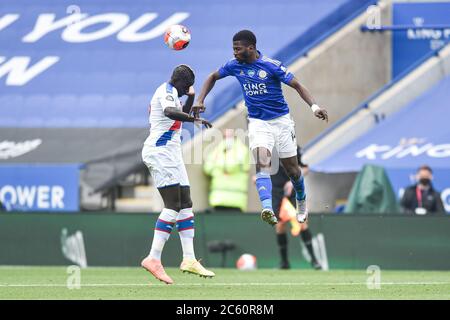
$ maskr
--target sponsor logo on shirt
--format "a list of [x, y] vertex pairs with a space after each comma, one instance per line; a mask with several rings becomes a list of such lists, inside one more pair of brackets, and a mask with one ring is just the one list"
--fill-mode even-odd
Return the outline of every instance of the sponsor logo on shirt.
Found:
[[246, 83], [242, 85], [245, 92], [246, 96], [250, 96], [267, 94], [268, 93], [267, 88], [265, 83]]

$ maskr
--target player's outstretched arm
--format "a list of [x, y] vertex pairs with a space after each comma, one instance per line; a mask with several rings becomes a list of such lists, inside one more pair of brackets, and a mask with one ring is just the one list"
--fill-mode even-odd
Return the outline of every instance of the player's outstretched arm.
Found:
[[215, 85], [216, 81], [220, 79], [221, 78], [218, 71], [215, 71], [208, 76], [205, 82], [202, 87], [201, 92], [197, 100], [197, 104], [192, 108], [192, 111], [195, 117], [198, 117], [199, 113], [201, 113], [205, 111], [204, 101], [206, 97]]
[[205, 125], [206, 128], [211, 128], [212, 124], [208, 121], [204, 119], [200, 118], [197, 118], [179, 110], [174, 107], [168, 107], [164, 109], [164, 115], [173, 120], [175, 120], [185, 122], [194, 122], [194, 121], [199, 123]]
[[291, 81], [290, 80], [289, 86], [296, 90], [302, 99], [310, 106], [316, 117], [322, 120], [326, 120], [328, 123], [328, 116], [327, 111], [323, 108], [319, 107], [316, 103], [315, 100], [309, 91], [294, 77]]

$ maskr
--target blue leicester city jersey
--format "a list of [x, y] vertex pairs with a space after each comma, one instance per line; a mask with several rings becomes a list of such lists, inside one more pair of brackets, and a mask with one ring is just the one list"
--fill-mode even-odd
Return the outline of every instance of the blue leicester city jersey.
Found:
[[283, 96], [281, 86], [281, 82], [288, 84], [294, 77], [292, 73], [288, 72], [285, 66], [279, 61], [263, 56], [259, 51], [259, 58], [255, 61], [251, 63], [240, 63], [235, 59], [229, 61], [218, 70], [220, 77], [233, 76], [237, 78], [240, 83], [248, 111], [249, 118], [254, 118], [264, 120], [269, 120], [274, 119], [289, 113], [288, 106]]

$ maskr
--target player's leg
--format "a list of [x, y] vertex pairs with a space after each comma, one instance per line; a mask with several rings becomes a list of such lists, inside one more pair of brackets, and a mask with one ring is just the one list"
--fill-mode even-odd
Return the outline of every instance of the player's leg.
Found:
[[205, 277], [212, 277], [216, 275], [213, 272], [205, 269], [195, 257], [194, 246], [194, 238], [195, 234], [194, 221], [194, 216], [192, 208], [192, 202], [190, 194], [190, 186], [180, 186], [181, 208], [176, 223], [179, 234], [183, 252], [183, 259], [180, 268], [183, 272], [190, 272]]
[[286, 171], [286, 172], [293, 184], [296, 193], [297, 205], [297, 219], [300, 223], [304, 223], [307, 219], [308, 213], [306, 206], [306, 194], [304, 182], [297, 156], [297, 145], [295, 133], [294, 122], [288, 117], [282, 117], [278, 124], [280, 129], [277, 141], [277, 146], [281, 162]]
[[306, 207], [306, 193], [304, 181], [298, 161], [297, 156], [292, 157], [280, 159], [285, 169], [288, 176], [293, 184], [296, 195], [298, 216], [297, 217], [299, 222], [303, 223], [306, 221], [308, 214]]
[[176, 226], [179, 233], [180, 239], [182, 246], [183, 255], [183, 259], [195, 259], [195, 256], [193, 242], [195, 232], [194, 225], [194, 215], [192, 209], [192, 202], [190, 196], [190, 186], [180, 186], [181, 205], [179, 213], [176, 220]]
[[150, 254], [151, 256], [160, 260], [163, 247], [165, 243], [169, 238], [172, 230], [174, 226], [181, 207], [180, 194], [180, 185], [165, 187], [158, 189], [163, 200], [164, 204], [164, 208], [160, 214], [156, 223], [155, 228], [155, 235], [152, 247]]
[[155, 226], [154, 235], [150, 252], [148, 256], [141, 261], [141, 266], [154, 275], [158, 279], [168, 284], [174, 283], [173, 281], [165, 272], [161, 262], [161, 255], [165, 244], [175, 223], [180, 207], [180, 199], [179, 182], [173, 172], [172, 153], [170, 149], [159, 147], [153, 147], [145, 144], [142, 153], [142, 157], [143, 161], [149, 169], [155, 185], [158, 189], [164, 201], [164, 208], [158, 218]]
[[257, 119], [249, 119], [249, 123], [248, 127], [249, 133], [249, 142], [250, 148], [256, 161], [256, 186], [262, 207], [261, 218], [266, 222], [272, 225], [276, 224], [277, 220], [273, 212], [272, 201], [272, 185], [270, 177], [271, 161], [271, 150], [273, 149], [275, 141], [271, 125], [265, 121]]
[[[306, 222], [302, 224], [301, 223], [301, 228], [300, 237], [304, 244], [311, 258], [311, 264], [313, 268], [318, 270], [322, 268], [316, 257], [313, 249], [312, 242], [312, 234], [310, 230], [307, 222]], [[294, 208], [296, 205], [296, 196], [297, 195], [293, 194], [289, 197], [289, 201], [293, 204]]]
[[280, 262], [280, 269], [290, 269], [290, 265], [288, 257], [288, 240], [286, 228], [286, 223], [284, 222], [279, 222], [276, 226], [277, 244], [278, 244], [281, 261]]
[[271, 225], [275, 225], [278, 221], [273, 211], [272, 196], [272, 184], [270, 176], [271, 164], [271, 152], [267, 148], [263, 147], [257, 147], [254, 151], [254, 155], [256, 159], [256, 185], [258, 193], [263, 209], [261, 215], [262, 220], [263, 220]]
[[280, 159], [281, 162], [294, 187], [296, 194], [296, 198], [305, 198], [306, 196], [304, 182], [301, 170], [299, 165], [297, 156], [295, 154], [294, 156]]
[[283, 221], [280, 217], [280, 212], [282, 201], [284, 196], [284, 192], [283, 188], [273, 188], [272, 192], [274, 212], [279, 222], [277, 223], [275, 227], [277, 242], [278, 247], [280, 256], [280, 269], [289, 269], [290, 267], [288, 256], [288, 240], [286, 232], [286, 221]]
[[302, 230], [300, 234], [302, 240], [306, 247], [308, 252], [311, 257], [311, 265], [314, 269], [318, 270], [322, 269], [322, 268], [316, 257], [313, 249], [312, 240], [312, 234], [307, 223], [302, 224]]
[[164, 208], [158, 217], [154, 231], [154, 235], [150, 252], [148, 256], [142, 261], [141, 265], [151, 273], [158, 279], [168, 284], [172, 284], [173, 280], [167, 275], [161, 263], [161, 255], [165, 244], [169, 238], [179, 212], [181, 204], [180, 197], [180, 188], [179, 184], [174, 186], [162, 187], [158, 188], [164, 203]]

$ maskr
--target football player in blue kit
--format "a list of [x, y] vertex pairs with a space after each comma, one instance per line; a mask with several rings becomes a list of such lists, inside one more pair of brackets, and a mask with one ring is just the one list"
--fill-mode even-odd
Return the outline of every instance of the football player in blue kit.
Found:
[[256, 49], [256, 37], [250, 30], [241, 30], [233, 36], [233, 50], [235, 58], [229, 61], [218, 70], [210, 74], [204, 83], [196, 104], [192, 109], [195, 115], [205, 111], [204, 99], [214, 86], [216, 81], [229, 76], [235, 76], [240, 84], [248, 111], [249, 146], [256, 160], [256, 186], [262, 206], [261, 219], [271, 225], [275, 225], [278, 221], [274, 213], [272, 205], [272, 185], [270, 176], [272, 151], [274, 147], [277, 149], [282, 165], [293, 184], [296, 194], [297, 218], [300, 223], [304, 223], [307, 219], [306, 195], [304, 181], [297, 158], [297, 144], [295, 134], [294, 122], [289, 113], [289, 109], [282, 94], [281, 83], [284, 83], [296, 90], [301, 98], [310, 106], [315, 116], [320, 119], [328, 122], [328, 115], [326, 110], [318, 106], [310, 93], [287, 69], [280, 61], [269, 58]]

